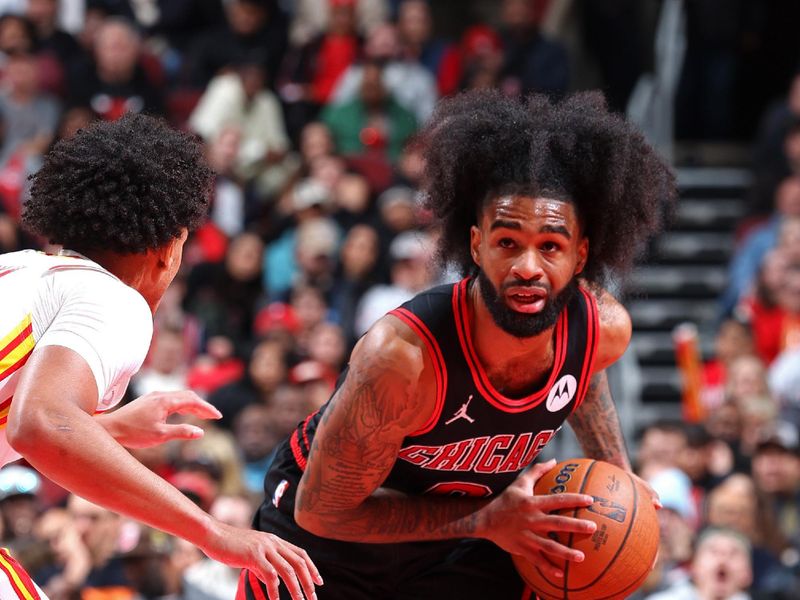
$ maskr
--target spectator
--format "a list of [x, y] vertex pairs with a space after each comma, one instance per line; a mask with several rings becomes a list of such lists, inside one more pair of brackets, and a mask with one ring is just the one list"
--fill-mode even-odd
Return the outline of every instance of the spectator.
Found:
[[485, 89], [499, 87], [503, 60], [503, 47], [499, 36], [494, 30], [485, 25], [476, 25], [469, 28], [463, 33], [460, 44], [462, 78], [459, 83], [460, 90]]
[[800, 442], [797, 427], [784, 421], [773, 424], [770, 429], [762, 431], [752, 461], [753, 477], [757, 489], [766, 496], [771, 511], [775, 516], [781, 532], [789, 541], [796, 550], [800, 550]]
[[339, 257], [339, 262], [334, 280], [334, 285], [331, 291], [331, 307], [338, 319], [347, 338], [348, 347], [352, 347], [357, 337], [355, 330], [356, 309], [364, 294], [374, 285], [378, 283], [378, 267], [380, 263], [380, 250], [378, 233], [374, 227], [362, 223], [350, 229], [343, 243]]
[[438, 95], [434, 76], [415, 59], [403, 56], [396, 26], [385, 22], [371, 30], [364, 49], [364, 62], [352, 65], [343, 75], [337, 83], [332, 100], [332, 104], [344, 104], [356, 99], [363, 88], [364, 73], [369, 63], [383, 66], [382, 74], [384, 87], [391, 96], [405, 109], [412, 112], [418, 124], [423, 124], [431, 117]]
[[4, 132], [2, 146], [0, 150], [0, 165], [7, 166], [9, 161], [15, 153], [24, 166], [29, 157], [36, 159], [50, 146], [56, 131], [60, 115], [60, 106], [55, 99], [41, 92], [39, 86], [39, 63], [34, 55], [19, 53], [8, 57], [5, 67], [3, 80], [6, 87], [0, 95], [0, 115], [4, 123]]
[[51, 562], [33, 574], [35, 580], [40, 583], [44, 591], [51, 600], [68, 600], [74, 597], [83, 585], [91, 567], [91, 559], [87, 548], [82, 541], [76, 526], [69, 512], [63, 508], [49, 508], [37, 522], [35, 528], [36, 539], [45, 542], [51, 556]]
[[263, 195], [272, 196], [282, 187], [290, 173], [289, 165], [284, 164], [289, 145], [280, 104], [276, 96], [266, 87], [267, 79], [263, 64], [250, 58], [244, 58], [235, 63], [233, 71], [215, 76], [210, 82], [189, 119], [189, 126], [208, 142], [218, 136], [223, 129], [236, 126], [240, 132], [241, 138], [236, 159], [236, 174], [245, 181], [256, 178]]
[[40, 50], [49, 54], [61, 62], [67, 74], [73, 73], [79, 61], [84, 60], [83, 51], [76, 39], [70, 34], [60, 28], [58, 22], [58, 16], [59, 0], [27, 0], [27, 9], [25, 15], [31, 22], [35, 28]]
[[278, 431], [279, 427], [273, 418], [272, 411], [269, 404], [259, 403], [252, 403], [243, 407], [236, 416], [233, 423], [233, 432], [237, 445], [240, 450], [243, 464], [243, 482], [246, 490], [256, 498], [263, 492], [263, 479], [272, 461], [272, 450], [283, 438]]
[[504, 43], [504, 63], [501, 87], [508, 95], [520, 96], [535, 92], [545, 93], [557, 97], [564, 94], [569, 86], [569, 63], [566, 50], [561, 44], [548, 38], [541, 31], [535, 20], [535, 4], [529, 0], [503, 0], [501, 13], [502, 23], [500, 35]]
[[287, 127], [293, 140], [297, 140], [299, 133], [306, 124], [315, 118], [321, 107], [328, 102], [339, 78], [357, 58], [361, 47], [361, 38], [356, 34], [355, 11], [355, 0], [330, 0], [330, 19], [324, 31], [287, 55], [278, 82], [278, 90], [286, 108]]
[[0, 514], [2, 518], [2, 540], [4, 544], [13, 543], [32, 538], [35, 524], [40, 512], [40, 506], [37, 494], [41, 487], [41, 478], [37, 472], [30, 468], [11, 464], [0, 471]]
[[148, 363], [134, 377], [132, 384], [133, 393], [136, 397], [152, 392], [162, 392], [177, 391], [186, 389], [187, 352], [183, 333], [179, 330], [163, 328], [155, 332]]
[[741, 242], [729, 266], [729, 283], [721, 299], [721, 312], [723, 316], [728, 315], [734, 309], [746, 292], [754, 283], [758, 272], [768, 252], [778, 245], [780, 226], [784, 218], [800, 216], [800, 176], [790, 176], [783, 180], [775, 192], [774, 201], [775, 211], [769, 221], [751, 230]]
[[748, 600], [752, 597], [747, 592], [753, 577], [750, 556], [750, 545], [747, 539], [732, 530], [720, 528], [710, 528], [699, 537], [691, 564], [691, 581], [686, 581], [666, 591], [648, 596], [647, 600]]
[[375, 285], [366, 292], [358, 306], [355, 321], [357, 335], [362, 336], [376, 320], [412, 297], [420, 291], [432, 285], [434, 276], [430, 262], [433, 250], [431, 238], [425, 233], [408, 231], [398, 236], [392, 243], [389, 250], [391, 265], [391, 281], [389, 285]]
[[226, 19], [225, 23], [199, 36], [188, 52], [186, 59], [188, 63], [191, 83], [198, 88], [203, 88], [223, 70], [247, 57], [249, 61], [257, 61], [271, 78], [277, 74], [287, 46], [287, 20], [276, 0], [232, 0], [224, 3]]
[[75, 76], [70, 83], [70, 103], [91, 106], [92, 110], [106, 120], [114, 120], [128, 112], [158, 114], [164, 114], [162, 91], [149, 77], [142, 64], [142, 41], [139, 34], [130, 22], [117, 18], [109, 18], [98, 27], [93, 49], [94, 63]]
[[403, 0], [400, 4], [398, 10], [397, 26], [403, 54], [406, 58], [418, 62], [427, 68], [436, 79], [439, 95], [446, 96], [456, 93], [461, 77], [461, 63], [458, 51], [454, 45], [449, 44], [434, 35], [432, 17], [427, 0]]
[[716, 336], [714, 357], [703, 363], [701, 398], [703, 404], [709, 412], [718, 407], [725, 399], [725, 391], [727, 384], [728, 375], [731, 371], [731, 363], [741, 356], [753, 354], [755, 350], [752, 331], [747, 323], [734, 318], [728, 318], [721, 323]]
[[320, 117], [331, 130], [338, 153], [345, 155], [357, 155], [369, 153], [384, 157], [391, 162], [396, 161], [400, 154], [404, 143], [416, 130], [417, 124], [414, 115], [402, 106], [397, 101], [386, 88], [383, 79], [384, 68], [379, 62], [364, 62], [359, 97], [349, 102], [326, 108]]
[[223, 263], [206, 263], [196, 266], [190, 273], [184, 305], [187, 311], [197, 317], [203, 328], [206, 342], [217, 336], [226, 338], [231, 342], [233, 352], [241, 352], [251, 333], [256, 304], [262, 296], [261, 273], [263, 244], [258, 236], [250, 233], [242, 233], [232, 240]]
[[285, 381], [287, 373], [287, 365], [283, 347], [280, 343], [270, 340], [265, 340], [256, 345], [251, 355], [245, 375], [238, 381], [220, 388], [210, 395], [209, 402], [219, 409], [223, 417], [217, 422], [219, 427], [230, 430], [237, 415], [246, 406], [250, 404], [267, 404], [279, 385]]
[[678, 467], [680, 455], [687, 444], [687, 436], [683, 423], [676, 421], [663, 420], [650, 424], [642, 432], [639, 441], [637, 460], [637, 471], [644, 479], [648, 480], [662, 470]]
[[[328, 0], [295, 0], [294, 13], [290, 29], [290, 36], [292, 44], [297, 47], [303, 46], [329, 27], [335, 2]], [[390, 9], [388, 0], [356, 0], [355, 5], [355, 14], [357, 25], [357, 30], [360, 36], [364, 36], [375, 27], [387, 21], [390, 15]]]

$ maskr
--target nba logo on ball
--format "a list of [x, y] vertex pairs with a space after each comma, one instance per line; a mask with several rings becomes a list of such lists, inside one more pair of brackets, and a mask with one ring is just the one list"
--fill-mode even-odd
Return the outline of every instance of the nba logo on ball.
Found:
[[[644, 582], [654, 565], [659, 544], [659, 526], [657, 514], [649, 494], [628, 472], [606, 462], [583, 458], [575, 458], [558, 464], [535, 483], [534, 494], [582, 493], [594, 497], [594, 504], [582, 509], [568, 509], [557, 514], [595, 521], [597, 528], [592, 534], [553, 534], [559, 543], [583, 552], [586, 558], [582, 563], [559, 562], [565, 576], [556, 580], [551, 579], [535, 564], [515, 554], [512, 558], [523, 580], [537, 593], [539, 600], [624, 600]], [[554, 398], [569, 395], [562, 392], [553, 394]]]
[[569, 404], [575, 395], [577, 388], [577, 379], [573, 376], [568, 374], [561, 377], [553, 386], [550, 390], [546, 403], [546, 408], [551, 412], [557, 412]]

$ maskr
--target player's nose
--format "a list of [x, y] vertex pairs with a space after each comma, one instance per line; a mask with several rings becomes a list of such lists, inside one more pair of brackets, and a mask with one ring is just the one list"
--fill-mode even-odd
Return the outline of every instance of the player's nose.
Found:
[[545, 275], [541, 263], [541, 259], [535, 249], [530, 248], [521, 252], [513, 264], [511, 270], [512, 275], [518, 280], [525, 281], [538, 281]]

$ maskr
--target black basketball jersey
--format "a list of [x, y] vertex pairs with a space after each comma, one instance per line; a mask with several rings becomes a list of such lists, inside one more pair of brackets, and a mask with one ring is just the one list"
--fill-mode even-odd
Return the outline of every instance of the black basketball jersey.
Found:
[[[534, 459], [583, 399], [591, 376], [598, 342], [598, 321], [596, 301], [590, 293], [581, 288], [561, 313], [554, 329], [554, 365], [544, 385], [537, 391], [523, 398], [507, 398], [493, 387], [477, 357], [471, 336], [467, 299], [469, 279], [454, 284], [443, 285], [422, 293], [389, 313], [408, 325], [424, 343], [434, 367], [436, 383], [436, 410], [424, 427], [405, 438], [394, 466], [383, 486], [414, 495], [433, 494], [488, 496], [502, 492]], [[327, 404], [300, 424], [289, 440], [289, 447], [296, 463], [303, 471], [318, 422]]]

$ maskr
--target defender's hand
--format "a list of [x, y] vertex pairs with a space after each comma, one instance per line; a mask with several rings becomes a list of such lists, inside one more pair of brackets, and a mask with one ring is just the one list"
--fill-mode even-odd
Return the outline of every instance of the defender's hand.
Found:
[[257, 576], [266, 586], [270, 600], [279, 600], [279, 580], [283, 581], [291, 595], [292, 600], [316, 600], [315, 585], [322, 585], [323, 581], [317, 569], [305, 551], [272, 534], [236, 528], [216, 521], [212, 542], [203, 550], [209, 557], [232, 567], [246, 568]]
[[544, 495], [534, 495], [534, 485], [539, 478], [555, 466], [555, 460], [538, 464], [519, 476], [516, 481], [486, 507], [487, 524], [486, 537], [511, 554], [520, 555], [539, 566], [549, 577], [563, 577], [562, 568], [557, 566], [552, 560], [581, 562], [584, 558], [583, 553], [565, 546], [548, 537], [551, 532], [564, 533], [592, 534], [596, 528], [595, 522], [560, 515], [548, 514], [553, 511], [589, 507], [593, 502], [593, 497], [583, 494], [567, 493]]
[[219, 419], [222, 415], [216, 408], [191, 391], [179, 391], [177, 392], [151, 392], [108, 414], [100, 415], [96, 418], [120, 444], [129, 448], [148, 448], [172, 440], [186, 440], [197, 439], [203, 436], [202, 428], [188, 424], [171, 424], [167, 422], [172, 414], [189, 414], [206, 419]]

